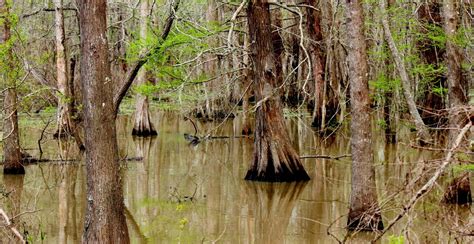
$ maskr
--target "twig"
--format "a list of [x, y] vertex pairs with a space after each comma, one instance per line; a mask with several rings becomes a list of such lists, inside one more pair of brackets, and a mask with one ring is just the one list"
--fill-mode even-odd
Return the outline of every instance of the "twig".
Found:
[[403, 207], [403, 211], [398, 214], [387, 226], [384, 230], [379, 233], [372, 242], [373, 244], [378, 240], [397, 222], [411, 209], [420, 198], [430, 191], [436, 181], [441, 175], [445, 169], [450, 163], [454, 153], [453, 153], [462, 141], [463, 137], [472, 125], [470, 120], [463, 128], [457, 137], [453, 145], [446, 155], [446, 157], [439, 168], [438, 168], [434, 174], [423, 187], [420, 188], [417, 192], [410, 200], [407, 205]]
[[226, 231], [226, 229], [227, 225], [225, 225], [223, 230], [216, 240], [215, 240], [210, 243], [214, 244], [218, 242], [223, 236]]
[[41, 141], [43, 140], [45, 131], [48, 127], [51, 122], [51, 120], [48, 120], [48, 121], [42, 131], [40, 137], [37, 142], [39, 151], [40, 153], [39, 160], [41, 160], [43, 155], [43, 151], [41, 145]]
[[0, 215], [4, 218], [7, 228], [8, 226], [13, 233], [21, 242], [22, 243], [26, 243], [23, 237], [19, 232], [13, 225], [12, 227], [12, 222], [10, 220], [8, 216], [3, 209], [0, 208]]

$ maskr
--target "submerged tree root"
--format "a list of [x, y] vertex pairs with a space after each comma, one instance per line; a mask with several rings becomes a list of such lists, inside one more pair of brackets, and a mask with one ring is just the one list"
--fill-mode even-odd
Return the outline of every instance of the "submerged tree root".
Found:
[[134, 124], [132, 132], [133, 137], [134, 136], [143, 137], [156, 136], [157, 132], [151, 120], [151, 116], [149, 110], [148, 98], [145, 96], [139, 96], [136, 106], [136, 111], [134, 115]]
[[268, 172], [258, 173], [259, 172], [253, 170], [249, 170], [246, 175], [245, 180], [257, 181], [270, 182], [287, 182], [302, 181], [306, 181], [310, 180], [310, 178], [306, 172], [307, 171], [301, 170], [296, 171], [298, 172], [291, 172], [287, 169], [282, 169], [284, 170], [276, 171], [266, 171]]
[[[21, 165], [17, 167], [4, 167], [3, 172], [4, 174], [17, 175], [25, 174], [25, 170], [23, 166], [24, 165]], [[4, 165], [7, 165], [5, 162]]]
[[145, 129], [141, 130], [133, 128], [132, 133], [133, 136], [146, 137], [152, 136], [156, 136], [158, 134], [155, 130], [151, 129]]
[[470, 185], [469, 172], [466, 172], [460, 176], [456, 178], [451, 182], [447, 188], [446, 192], [444, 194], [442, 201], [442, 203], [455, 204], [467, 204], [472, 203], [472, 199]]
[[253, 133], [251, 127], [248, 125], [244, 125], [242, 129], [242, 135], [248, 136], [252, 134]]
[[65, 129], [58, 129], [53, 135], [53, 139], [60, 139], [69, 138], [67, 137], [72, 136], [72, 134], [69, 130]]
[[384, 229], [383, 222], [381, 216], [381, 214], [379, 210], [360, 211], [355, 210], [357, 211], [350, 211], [348, 219], [347, 226], [348, 230], [365, 231], [373, 231], [382, 230]]
[[300, 162], [299, 157], [289, 145], [285, 145], [285, 143], [279, 142], [284, 145], [279, 145], [279, 143], [274, 141], [268, 142], [270, 141], [263, 140], [260, 144], [254, 153], [254, 161], [252, 166], [248, 171], [245, 177], [245, 180], [273, 182], [307, 181], [311, 179]]

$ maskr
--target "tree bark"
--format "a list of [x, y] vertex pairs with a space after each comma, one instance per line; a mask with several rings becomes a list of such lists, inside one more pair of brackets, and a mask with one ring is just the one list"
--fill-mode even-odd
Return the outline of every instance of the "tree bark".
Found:
[[288, 181], [298, 181], [309, 180], [309, 177], [300, 161], [299, 156], [290, 143], [283, 116], [280, 100], [280, 96], [279, 92], [275, 92], [277, 85], [277, 73], [274, 52], [272, 43], [271, 22], [268, 0], [251, 0], [248, 5], [247, 11], [250, 40], [250, 45], [252, 67], [254, 71], [254, 81], [255, 95], [257, 103], [253, 161], [244, 179], [249, 180], [277, 182]]
[[[243, 60], [245, 67], [243, 80], [243, 86], [244, 92], [242, 100], [242, 107], [243, 113], [242, 117], [243, 122], [242, 129], [242, 135], [252, 135], [252, 127], [250, 121], [249, 115], [250, 111], [249, 110], [249, 101], [251, 93], [251, 82], [253, 78], [253, 74], [252, 70], [250, 66], [250, 58], [248, 54], [244, 54]], [[249, 38], [248, 34], [245, 34], [244, 39], [244, 49], [248, 51], [249, 45]]]
[[417, 109], [413, 94], [412, 94], [410, 82], [406, 67], [404, 62], [393, 39], [390, 28], [388, 18], [386, 11], [386, 0], [380, 0], [380, 7], [383, 12], [382, 17], [382, 23], [386, 40], [388, 44], [395, 62], [396, 69], [398, 70], [402, 83], [404, 96], [408, 106], [409, 112], [411, 116], [414, 121], [416, 129], [417, 129], [419, 138], [421, 143], [427, 143], [431, 141], [431, 138], [429, 134], [428, 130], [421, 117]]
[[[324, 102], [325, 98], [325, 79], [324, 81], [325, 60], [321, 46], [323, 43], [323, 37], [321, 27], [321, 15], [320, 11], [312, 8], [307, 8], [307, 20], [306, 22], [308, 31], [308, 35], [310, 39], [309, 50], [312, 67], [312, 74], [314, 81], [314, 105], [312, 127], [324, 129], [325, 125], [325, 113], [326, 111]], [[315, 8], [317, 8], [317, 0], [307, 0], [306, 4]]]
[[347, 28], [347, 43], [349, 44], [348, 53], [350, 88], [351, 110], [351, 139], [352, 161], [352, 177], [350, 207], [347, 225], [348, 229], [353, 230], [379, 230], [383, 229], [383, 225], [380, 210], [378, 206], [375, 176], [375, 172], [373, 164], [372, 137], [371, 129], [370, 104], [368, 82], [368, 71], [367, 50], [364, 32], [364, 21], [363, 12], [360, 0], [346, 0], [346, 11], [348, 21]]
[[[444, 30], [447, 36], [446, 49], [447, 80], [448, 86], [449, 121], [448, 144], [448, 148], [452, 147], [458, 133], [469, 118], [465, 113], [461, 113], [455, 109], [468, 104], [466, 79], [463, 77], [461, 64], [462, 60], [461, 49], [455, 44], [453, 39], [458, 29], [459, 19], [457, 11], [456, 1], [452, 0], [443, 0]], [[447, 203], [463, 204], [472, 202], [469, 173], [465, 173], [455, 178], [448, 186], [443, 197], [443, 201]]]
[[294, 16], [290, 23], [291, 28], [290, 26], [289, 30], [290, 34], [289, 38], [287, 38], [288, 42], [287, 46], [289, 47], [288, 50], [286, 65], [287, 65], [287, 71], [284, 77], [289, 76], [288, 81], [288, 85], [284, 85], [285, 93], [283, 102], [287, 105], [293, 107], [297, 107], [300, 102], [300, 92], [298, 79], [298, 75], [300, 68], [300, 48], [299, 21], [299, 16]]
[[65, 42], [64, 19], [62, 5], [63, 7], [63, 0], [54, 0], [55, 10], [55, 25], [56, 59], [57, 83], [58, 89], [60, 93], [58, 99], [58, 129], [54, 136], [57, 138], [65, 136], [71, 132], [70, 125], [70, 113], [68, 103], [69, 98], [70, 100], [70, 92], [68, 84], [67, 75], [66, 57]]
[[280, 8], [277, 8], [272, 11], [271, 16], [271, 27], [272, 25], [271, 34], [272, 32], [271, 38], [275, 63], [275, 71], [277, 82], [276, 81], [277, 86], [283, 86], [283, 57], [285, 50], [283, 43], [283, 39], [280, 32], [282, 28], [282, 13]]
[[73, 118], [74, 108], [74, 76], [75, 60], [71, 58], [71, 73], [70, 78], [68, 81], [65, 42], [65, 37], [63, 7], [63, 0], [54, 0], [55, 8], [55, 20], [56, 54], [57, 87], [60, 93], [58, 97], [58, 128], [53, 137], [58, 138], [64, 137], [71, 135], [75, 138], [76, 143], [81, 151], [85, 149], [81, 137], [80, 137], [77, 124]]
[[467, 118], [465, 114], [461, 113], [455, 111], [455, 108], [466, 105], [468, 101], [467, 92], [467, 81], [463, 75], [461, 66], [462, 60], [461, 50], [454, 42], [454, 37], [458, 29], [459, 19], [456, 9], [456, 1], [444, 0], [443, 4], [444, 22], [444, 29], [447, 37], [446, 48], [447, 84], [448, 82], [448, 102], [450, 110], [449, 121], [450, 130], [449, 131], [449, 144], [453, 144], [452, 143]]
[[86, 162], [87, 182], [87, 207], [84, 225], [83, 242], [88, 243], [129, 243], [129, 237], [124, 214], [124, 208], [122, 184], [119, 172], [119, 163], [115, 121], [115, 111], [113, 101], [113, 91], [108, 53], [106, 13], [107, 0], [83, 0], [78, 2], [80, 17], [81, 53], [81, 78], [82, 82], [85, 125]]
[[[149, 101], [147, 96], [145, 95], [138, 94], [137, 97], [135, 112], [134, 117], [134, 126], [132, 131], [132, 135], [136, 136], [140, 136], [144, 137], [157, 135], [157, 131], [151, 121], [151, 116], [149, 110]], [[143, 41], [145, 41], [147, 36], [147, 27], [148, 23], [149, 7], [148, 0], [140, 0], [140, 36]], [[147, 73], [145, 69], [141, 69], [138, 74], [137, 85], [145, 85], [147, 81]]]
[[[19, 133], [17, 111], [17, 99], [15, 70], [16, 68], [13, 60], [12, 49], [6, 44], [7, 50], [5, 50], [5, 56], [2, 61], [6, 68], [0, 72], [3, 80], [3, 84], [5, 84], [5, 91], [3, 109], [4, 110], [3, 123], [3, 140], [4, 168], [3, 170], [4, 174], [25, 174], [25, 169], [21, 162], [21, 156], [19, 140]], [[11, 34], [10, 33], [10, 13], [9, 15], [10, 3], [6, 0], [0, 0], [0, 14], [5, 18], [1, 21], [3, 24], [3, 34], [0, 43], [5, 44], [10, 41]]]

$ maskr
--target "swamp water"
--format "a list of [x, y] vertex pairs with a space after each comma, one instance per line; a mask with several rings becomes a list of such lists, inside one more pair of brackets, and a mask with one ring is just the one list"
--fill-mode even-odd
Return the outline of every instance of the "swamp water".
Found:
[[[346, 157], [339, 160], [317, 159], [304, 159], [303, 163], [312, 180], [305, 183], [280, 183], [276, 184], [248, 182], [243, 179], [252, 156], [252, 138], [224, 138], [205, 141], [193, 147], [183, 137], [184, 133], [195, 134], [190, 122], [175, 113], [153, 112], [153, 122], [160, 135], [151, 139], [131, 138], [132, 122], [130, 115], [120, 115], [117, 122], [120, 157], [130, 159], [143, 156], [143, 160], [128, 160], [122, 163], [127, 225], [133, 243], [253, 243], [334, 243], [344, 239], [350, 193], [350, 158]], [[0, 176], [1, 205], [10, 217], [15, 216], [16, 227], [34, 243], [78, 243], [81, 239], [85, 206], [85, 168], [81, 161], [42, 163], [26, 166], [26, 176]], [[374, 152], [379, 200], [383, 213], [385, 225], [401, 211], [401, 207], [431, 174], [413, 183], [423, 172], [429, 172], [443, 155], [435, 151], [415, 149], [409, 145], [409, 134], [407, 129], [399, 131], [400, 143], [393, 145], [385, 145], [383, 130], [374, 125]], [[383, 243], [398, 243], [402, 239], [407, 243], [474, 243], [474, 238], [463, 234], [473, 233], [474, 220], [473, 207], [461, 207], [443, 206], [439, 204], [443, 187], [441, 183], [427, 196], [382, 239]], [[350, 154], [349, 134], [347, 128], [340, 129], [336, 135], [324, 139], [311, 130], [309, 116], [303, 115], [287, 118], [287, 125], [294, 147], [303, 155], [328, 155], [337, 156]], [[50, 134], [43, 141], [43, 158], [58, 159], [77, 159], [77, 150], [73, 142], [59, 142], [51, 139]], [[242, 120], [238, 117], [223, 123], [198, 123], [200, 136], [213, 128], [215, 136], [240, 136]], [[42, 131], [42, 126], [23, 125], [21, 144], [32, 156], [39, 157], [37, 141]], [[349, 242], [366, 243], [373, 239], [375, 235], [368, 233], [360, 233], [348, 238]], [[0, 243], [9, 242], [9, 231], [4, 227], [0, 232]]]

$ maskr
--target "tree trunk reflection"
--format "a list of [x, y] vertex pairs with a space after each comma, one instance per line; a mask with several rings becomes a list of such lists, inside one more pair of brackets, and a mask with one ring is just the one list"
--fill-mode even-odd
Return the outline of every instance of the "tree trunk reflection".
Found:
[[[256, 203], [250, 205], [249, 218], [248, 217], [249, 225], [249, 233], [254, 240], [248, 240], [253, 243], [284, 243], [285, 235], [294, 207], [306, 184], [303, 182], [297, 182], [293, 183], [282, 183], [278, 184], [258, 183], [246, 183], [246, 190], [249, 197], [249, 202]], [[249, 223], [253, 221], [253, 225]]]

